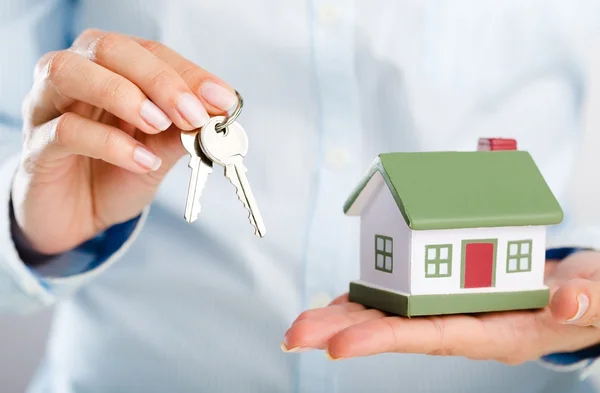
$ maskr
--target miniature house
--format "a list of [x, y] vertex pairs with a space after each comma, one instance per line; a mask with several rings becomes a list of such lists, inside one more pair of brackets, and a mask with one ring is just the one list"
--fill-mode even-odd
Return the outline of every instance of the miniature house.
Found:
[[350, 283], [350, 300], [367, 306], [403, 316], [432, 315], [541, 308], [549, 303], [549, 290], [544, 284], [546, 227], [562, 222], [564, 213], [529, 153], [522, 151], [499, 149], [481, 149], [481, 139], [478, 151], [464, 152], [387, 153], [379, 155], [343, 207], [348, 216], [360, 216], [360, 279]]

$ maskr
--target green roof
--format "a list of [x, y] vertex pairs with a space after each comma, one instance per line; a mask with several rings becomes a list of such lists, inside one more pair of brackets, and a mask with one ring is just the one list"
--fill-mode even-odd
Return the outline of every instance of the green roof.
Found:
[[414, 230], [541, 225], [553, 225], [562, 222], [563, 213], [559, 204], [529, 153], [524, 151], [476, 151], [464, 152], [385, 153], [378, 156], [344, 205], [344, 213], [357, 216], [373, 195], [360, 195], [373, 192], [373, 187], [365, 187], [377, 172], [381, 174], [409, 227]]

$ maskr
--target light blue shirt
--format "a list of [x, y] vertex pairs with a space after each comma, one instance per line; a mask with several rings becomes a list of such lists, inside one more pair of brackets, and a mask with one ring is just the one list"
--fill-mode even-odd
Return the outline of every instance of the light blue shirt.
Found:
[[[575, 226], [569, 215], [569, 181], [581, 134], [580, 113], [585, 90], [585, 57], [588, 41], [600, 28], [600, 1], [433, 1], [267, 0], [252, 2], [241, 0], [0, 0], [0, 192], [0, 254], [0, 309], [4, 312], [31, 312], [55, 303], [57, 307], [45, 358], [29, 393], [146, 393], [249, 392], [272, 393], [445, 392], [583, 392], [592, 389], [579, 375], [587, 361], [560, 368], [541, 361], [515, 366], [460, 358], [394, 354], [331, 362], [319, 351], [296, 354], [282, 354], [280, 344], [287, 327], [303, 309], [323, 305], [348, 289], [348, 283], [359, 275], [358, 220], [343, 216], [342, 203], [378, 152], [452, 149], [475, 150], [479, 136], [513, 137], [532, 154], [567, 213], [565, 223], [549, 232], [548, 247], [571, 246], [600, 247], [600, 228]], [[228, 82], [243, 94], [246, 105], [239, 120], [249, 134], [250, 148], [244, 164], [268, 231], [265, 239], [256, 238], [233, 188], [216, 167], [203, 192], [200, 220], [190, 225], [182, 219], [189, 174], [185, 158], [168, 174], [153, 203], [137, 221], [112, 228], [106, 235], [33, 271], [19, 259], [9, 228], [9, 193], [20, 147], [20, 104], [31, 85], [32, 67], [43, 52], [64, 48], [87, 26], [157, 39]]]

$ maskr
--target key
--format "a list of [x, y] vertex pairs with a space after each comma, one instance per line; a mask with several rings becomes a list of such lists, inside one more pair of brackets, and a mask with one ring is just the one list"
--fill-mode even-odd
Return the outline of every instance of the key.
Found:
[[202, 129], [200, 136], [200, 146], [202, 150], [210, 160], [224, 167], [224, 174], [235, 187], [238, 198], [249, 213], [248, 218], [255, 230], [254, 234], [261, 237], [265, 236], [266, 230], [265, 226], [252, 192], [246, 175], [247, 169], [242, 162], [248, 150], [248, 140], [246, 132], [239, 123], [235, 122], [231, 123], [225, 130], [217, 131], [217, 124], [225, 122], [225, 117], [221, 116], [217, 116], [212, 118]]
[[188, 223], [192, 223], [197, 219], [201, 209], [200, 197], [205, 184], [212, 170], [213, 163], [209, 158], [205, 156], [199, 145], [198, 136], [198, 130], [192, 131], [181, 131], [181, 140], [184, 147], [190, 155], [190, 160], [188, 166], [192, 169], [186, 202], [184, 217]]

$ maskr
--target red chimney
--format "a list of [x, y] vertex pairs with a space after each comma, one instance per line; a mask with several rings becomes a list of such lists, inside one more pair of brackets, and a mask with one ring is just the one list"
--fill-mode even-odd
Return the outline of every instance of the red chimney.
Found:
[[515, 139], [503, 138], [480, 138], [478, 144], [478, 151], [485, 151], [508, 150], [517, 150], [517, 143]]

